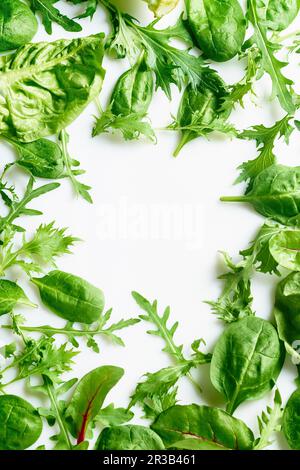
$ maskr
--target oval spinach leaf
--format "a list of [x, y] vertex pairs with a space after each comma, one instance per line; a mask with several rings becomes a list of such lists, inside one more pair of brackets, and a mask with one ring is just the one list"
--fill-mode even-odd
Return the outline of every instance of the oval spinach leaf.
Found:
[[274, 313], [277, 325], [279, 336], [282, 340], [286, 342], [286, 345], [290, 345], [291, 347], [287, 347], [288, 352], [293, 354], [292, 343], [300, 338], [300, 272], [295, 272], [286, 277], [278, 284], [275, 297], [275, 306]]
[[280, 165], [272, 165], [261, 172], [254, 180], [252, 188], [246, 195], [242, 196], [222, 197], [221, 200], [227, 202], [243, 202], [252, 204], [256, 211], [265, 216], [287, 225], [296, 225], [300, 223], [300, 167], [291, 167]]
[[100, 134], [109, 130], [120, 130], [126, 140], [131, 140], [137, 138], [142, 134], [150, 138], [154, 138], [154, 133], [149, 122], [142, 120], [147, 114], [149, 106], [152, 100], [154, 88], [154, 78], [153, 73], [146, 64], [142, 56], [135, 66], [125, 72], [118, 80], [113, 91], [108, 109], [97, 119], [93, 131], [93, 136]]
[[300, 271], [300, 230], [292, 230], [288, 231], [281, 231], [270, 239], [269, 245], [269, 249], [272, 256], [279, 265], [293, 271]]
[[20, 0], [1, 0], [0, 5], [0, 52], [16, 49], [31, 41], [37, 31], [38, 25], [36, 18], [28, 6]]
[[96, 450], [161, 450], [165, 448], [160, 437], [151, 429], [137, 425], [126, 425], [124, 426], [117, 426], [104, 429], [101, 433], [96, 444]]
[[287, 403], [284, 411], [282, 429], [284, 434], [291, 449], [296, 450], [300, 450], [300, 390], [298, 389], [292, 394]]
[[281, 31], [285, 29], [293, 22], [297, 15], [299, 11], [300, 4], [299, 0], [268, 0], [267, 5], [266, 15], [267, 25], [269, 29], [277, 31]]
[[[202, 135], [206, 135], [211, 132], [211, 123], [221, 116], [225, 119], [229, 114], [221, 109], [225, 97], [228, 93], [225, 84], [218, 74], [208, 69], [202, 73], [209, 78], [212, 85], [211, 90], [203, 84], [199, 84], [196, 88], [190, 85], [188, 85], [184, 92], [177, 115], [176, 127], [181, 130], [182, 136], [173, 156], [177, 156], [185, 144]], [[198, 131], [193, 130], [197, 127]]]
[[19, 141], [11, 139], [6, 139], [11, 143], [18, 153], [18, 157], [17, 164], [28, 170], [33, 176], [42, 178], [53, 179], [57, 179], [63, 177], [65, 172], [64, 169], [64, 159], [59, 145], [47, 139], [42, 138], [29, 143], [23, 143]]
[[78, 444], [84, 441], [89, 424], [94, 420], [100, 411], [107, 394], [116, 384], [120, 380], [124, 373], [124, 370], [118, 367], [112, 366], [102, 366], [91, 371], [83, 377], [77, 385], [66, 411], [66, 419], [69, 424], [70, 430], [73, 436], [77, 438], [77, 442]]
[[234, 57], [241, 49], [244, 40], [246, 28], [246, 21], [238, 0], [186, 0], [188, 20], [196, 41], [199, 47], [207, 58], [219, 62], [227, 61]]
[[166, 447], [185, 449], [206, 450], [227, 450], [232, 449], [247, 450], [252, 449], [254, 442], [254, 437], [252, 432], [242, 421], [235, 418], [224, 411], [219, 409], [206, 406], [201, 406], [193, 404], [184, 406], [177, 405], [173, 406], [160, 414], [152, 426], [153, 430], [160, 435]]
[[32, 278], [32, 281], [39, 289], [42, 301], [52, 311], [63, 318], [69, 321], [90, 324], [98, 320], [104, 308], [104, 295], [102, 291], [80, 277], [64, 272], [58, 270], [54, 270], [42, 278]]
[[36, 306], [27, 298], [22, 288], [12, 281], [0, 279], [0, 316], [11, 312], [18, 304], [32, 306], [32, 307]]
[[39, 437], [42, 431], [42, 421], [38, 413], [31, 404], [23, 399], [13, 395], [4, 395], [0, 397], [0, 450], [22, 450], [26, 449], [35, 443]]
[[276, 330], [271, 323], [256, 317], [247, 317], [230, 325], [221, 336], [216, 345], [212, 356], [210, 376], [214, 387], [226, 398], [227, 404], [227, 410], [231, 415], [239, 405], [246, 400], [257, 398], [261, 396], [272, 388], [283, 364], [284, 355], [281, 346]]
[[30, 142], [49, 135], [55, 134], [69, 125], [100, 92], [104, 76], [104, 71], [101, 65], [103, 57], [103, 34], [70, 40], [60, 40], [50, 43], [45, 42], [26, 45], [13, 54], [0, 57], [0, 132], [23, 142]]

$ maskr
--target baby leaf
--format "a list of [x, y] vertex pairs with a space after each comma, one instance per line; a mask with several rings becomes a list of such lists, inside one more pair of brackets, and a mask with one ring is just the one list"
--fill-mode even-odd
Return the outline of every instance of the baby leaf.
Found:
[[248, 191], [251, 189], [253, 181], [262, 171], [276, 163], [276, 158], [273, 151], [276, 140], [284, 137], [285, 142], [289, 144], [289, 138], [294, 129], [290, 124], [291, 117], [288, 115], [278, 121], [271, 127], [266, 127], [262, 125], [255, 126], [248, 130], [243, 131], [238, 138], [250, 140], [255, 139], [259, 155], [253, 160], [248, 161], [239, 166], [241, 173], [236, 182], [249, 181]]
[[281, 421], [283, 413], [281, 396], [278, 389], [276, 389], [274, 397], [274, 404], [273, 408], [268, 406], [266, 412], [264, 410], [258, 418], [258, 422], [260, 433], [260, 437], [256, 440], [254, 450], [261, 450], [271, 444], [270, 437], [274, 432], [281, 430]]
[[[142, 55], [137, 63], [120, 77], [116, 84], [111, 97], [109, 107], [97, 120], [93, 132], [93, 136], [103, 132], [107, 132], [110, 128], [115, 129], [120, 129], [127, 140], [131, 140], [139, 137], [140, 133], [145, 134], [150, 133], [150, 137], [154, 138], [154, 134], [149, 123], [142, 120], [146, 115], [153, 96], [154, 84], [153, 73], [148, 67]], [[143, 125], [150, 132], [139, 132]], [[121, 123], [125, 123], [122, 128]]]
[[245, 196], [222, 197], [220, 201], [231, 202], [245, 202], [253, 205], [256, 211], [263, 215], [281, 223], [288, 225], [298, 225], [300, 222], [299, 211], [300, 213], [300, 167], [291, 167], [280, 165], [272, 165], [260, 173], [254, 180], [251, 190]]
[[165, 448], [161, 439], [153, 430], [139, 425], [127, 425], [123, 426], [117, 426], [103, 429], [96, 443], [96, 450], [161, 450]]
[[294, 450], [300, 450], [300, 416], [299, 412], [300, 406], [300, 390], [298, 389], [292, 394], [287, 403], [284, 411], [283, 418], [283, 425], [282, 429], [285, 437], [286, 438], [290, 448]]
[[60, 40], [50, 43], [44, 43], [27, 44], [12, 55], [7, 55], [0, 58], [0, 81], [1, 95], [0, 132], [23, 142], [30, 142], [49, 135], [55, 134], [72, 122], [99, 93], [101, 88], [104, 75], [104, 71], [101, 65], [103, 57], [103, 34], [70, 40]]
[[[266, 26], [260, 18], [261, 2], [254, 0], [248, 0], [248, 8], [247, 15], [254, 28], [254, 34], [253, 39], [261, 53], [262, 63], [263, 68], [269, 75], [272, 81], [273, 88], [272, 95], [277, 97], [281, 106], [288, 114], [293, 115], [295, 109], [295, 105], [293, 101], [293, 94], [291, 88], [293, 82], [282, 74], [282, 70], [287, 64], [281, 61], [275, 57], [275, 53], [279, 50], [279, 46], [268, 39]], [[265, 5], [263, 1], [263, 6]]]
[[66, 411], [66, 421], [69, 423], [71, 434], [77, 438], [77, 444], [79, 444], [85, 440], [85, 435], [89, 426], [98, 414], [108, 393], [120, 380], [124, 373], [123, 369], [113, 366], [102, 366], [91, 371], [82, 378], [77, 385]]
[[279, 283], [276, 290], [274, 315], [276, 320], [279, 336], [286, 344], [288, 352], [292, 354], [295, 357], [296, 363], [300, 363], [300, 357], [297, 351], [293, 349], [293, 342], [299, 340], [300, 336], [300, 272], [296, 272], [290, 274]]
[[247, 317], [232, 324], [227, 328], [218, 341], [215, 347], [211, 363], [211, 369], [210, 374], [213, 385], [226, 399], [227, 403], [227, 410], [231, 415], [239, 405], [246, 400], [258, 398], [271, 389], [282, 367], [284, 357], [276, 330], [272, 324], [260, 318], [254, 317]]
[[32, 176], [41, 178], [54, 179], [61, 178], [64, 174], [64, 163], [60, 147], [55, 143], [49, 140], [43, 138], [29, 143], [25, 143], [15, 140], [6, 138], [11, 143], [18, 153], [18, 157], [17, 164], [26, 169], [30, 172]]
[[30, 0], [31, 7], [34, 12], [39, 12], [41, 15], [43, 24], [47, 33], [52, 35], [52, 22], [56, 23], [63, 27], [66, 31], [77, 32], [81, 31], [81, 26], [76, 22], [65, 15], [61, 14], [59, 10], [54, 7], [54, 3], [57, 3], [57, 0]]
[[126, 423], [132, 419], [134, 415], [131, 411], [124, 408], [115, 408], [114, 404], [111, 404], [106, 407], [100, 410], [94, 420], [103, 427], [119, 426], [120, 425]]
[[267, 6], [265, 18], [266, 22], [268, 28], [275, 31], [281, 31], [285, 29], [293, 22], [297, 15], [299, 10], [300, 5], [299, 0], [269, 0], [266, 2]]
[[217, 408], [212, 408], [205, 406], [199, 406], [194, 404], [183, 406], [176, 405], [163, 412], [157, 419], [152, 426], [154, 431], [159, 434], [167, 448], [202, 450], [251, 450], [254, 442], [254, 437], [252, 431], [240, 420], [234, 418], [224, 411]]
[[224, 3], [217, 0], [186, 0], [186, 4], [188, 21], [196, 41], [199, 47], [207, 58], [219, 62], [227, 61], [235, 56], [241, 49], [244, 40], [246, 28], [246, 21], [238, 0], [228, 0]]
[[36, 19], [32, 12], [27, 5], [19, 0], [1, 0], [0, 7], [0, 22], [1, 26], [0, 37], [0, 52], [16, 49], [31, 41], [37, 31], [38, 24]]
[[42, 278], [32, 278], [32, 281], [39, 289], [42, 301], [52, 311], [63, 318], [71, 322], [76, 322], [89, 324], [99, 320], [104, 308], [104, 296], [102, 291], [80, 277], [55, 269]]
[[12, 281], [1, 279], [0, 282], [0, 316], [10, 312], [18, 305], [27, 305], [33, 307], [36, 305], [29, 301], [22, 288]]
[[280, 232], [272, 237], [269, 244], [270, 252], [273, 257], [279, 265], [292, 271], [300, 271], [300, 230], [286, 230]]
[[26, 449], [35, 443], [39, 437], [42, 431], [42, 421], [37, 412], [30, 403], [19, 397], [12, 395], [4, 395], [0, 397], [0, 420], [1, 424], [0, 431], [0, 450], [22, 450]]
[[[170, 129], [177, 130], [181, 130], [182, 136], [173, 156], [177, 156], [184, 145], [199, 136], [204, 136], [215, 130], [222, 130], [221, 123], [222, 117], [224, 124], [229, 112], [222, 110], [223, 101], [227, 94], [226, 85], [216, 72], [207, 69], [205, 73], [211, 82], [214, 83], [214, 90], [208, 88], [204, 84], [200, 84], [194, 89], [190, 84], [185, 90], [180, 105], [176, 121], [169, 126]], [[226, 126], [224, 125], [224, 132], [226, 132]]]

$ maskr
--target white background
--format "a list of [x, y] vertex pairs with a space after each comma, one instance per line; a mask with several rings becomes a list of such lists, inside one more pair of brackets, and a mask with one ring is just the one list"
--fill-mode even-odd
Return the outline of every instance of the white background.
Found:
[[[219, 203], [220, 195], [238, 194], [243, 191], [243, 186], [233, 186], [239, 164], [256, 156], [255, 143], [213, 136], [208, 140], [200, 138], [185, 146], [176, 160], [171, 156], [179, 138], [175, 132], [157, 131], [158, 143], [154, 145], [148, 142], [125, 142], [117, 136], [104, 135], [91, 139], [91, 133], [96, 107], [92, 103], [69, 128], [71, 154], [80, 160], [87, 174], [81, 180], [92, 186], [93, 206], [75, 197], [68, 181], [62, 181], [61, 187], [34, 202], [33, 207], [43, 210], [44, 215], [38, 218], [28, 218], [23, 221], [30, 234], [42, 222], [56, 221], [58, 227], [67, 226], [72, 234], [85, 240], [74, 248], [74, 255], [64, 256], [58, 263], [59, 268], [81, 276], [103, 289], [106, 299], [106, 308], [114, 307], [113, 320], [134, 317], [141, 313], [131, 297], [131, 291], [135, 289], [150, 300], [158, 299], [160, 311], [170, 304], [173, 321], [178, 320], [179, 324], [176, 341], [187, 346], [196, 338], [204, 338], [207, 343], [207, 350], [211, 352], [224, 326], [210, 312], [210, 307], [202, 301], [217, 299], [222, 285], [216, 278], [225, 270], [218, 250], [225, 250], [237, 260], [238, 250], [246, 248], [264, 220], [247, 206]], [[149, 325], [141, 323], [121, 332], [127, 347], [121, 348], [100, 338], [101, 354], [96, 354], [82, 343], [71, 377], [80, 377], [97, 366], [108, 364], [118, 365], [125, 369], [124, 377], [107, 398], [106, 404], [114, 402], [116, 406], [126, 406], [133, 389], [144, 373], [154, 371], [170, 364], [168, 356], [161, 351], [163, 344], [161, 339], [146, 334]], [[283, 115], [276, 102], [270, 102], [271, 83], [268, 77], [264, 77], [256, 87], [256, 99], [245, 99], [245, 109], [240, 108], [233, 113], [232, 120], [240, 130], [256, 123], [270, 125]], [[191, 384], [183, 378], [179, 388], [180, 403], [202, 403], [223, 407], [223, 400], [210, 384], [208, 365], [194, 372], [204, 390], [202, 396], [198, 395]], [[253, 281], [254, 308], [259, 316], [270, 320], [275, 286], [278, 281], [274, 276], [256, 274]], [[156, 93], [151, 106], [150, 115], [154, 128], [161, 128], [171, 122], [170, 114], [176, 114], [179, 98], [177, 89], [172, 87], [173, 99], [170, 103], [160, 90]], [[92, 22], [82, 21], [83, 31], [74, 35], [54, 26], [53, 36], [49, 37], [40, 26], [35, 41], [82, 36], [109, 30], [109, 23], [104, 11], [99, 9]], [[256, 416], [274, 399], [272, 391], [262, 399], [242, 404], [234, 415], [241, 418], [258, 434]], [[127, 60], [113, 61], [105, 58], [106, 77], [100, 99], [105, 108], [115, 80], [128, 66]], [[30, 325], [47, 324], [61, 326], [65, 322], [42, 307], [38, 309], [19, 309]], [[297, 165], [300, 139], [296, 130], [288, 147], [281, 142], [275, 146], [280, 163]], [[296, 371], [288, 358], [278, 381], [279, 388], [285, 402], [295, 387], [293, 381]], [[228, 83], [233, 83], [243, 76], [244, 63], [234, 59], [229, 63], [214, 65]], [[141, 0], [119, 2], [146, 24], [153, 18]], [[37, 293], [19, 271], [10, 272], [10, 279], [18, 280], [33, 301], [40, 302]], [[174, 211], [175, 219], [165, 225], [161, 222], [157, 225], [151, 212], [155, 208]], [[23, 384], [12, 386], [10, 391], [25, 396], [40, 407], [41, 399], [28, 394]], [[173, 23], [181, 11], [182, 4], [161, 22], [162, 26]], [[9, 147], [1, 144], [2, 162], [13, 159], [13, 154]], [[60, 2], [57, 6], [75, 17], [80, 9]], [[285, 70], [285, 74], [298, 78], [299, 72], [296, 56], [295, 63]], [[45, 425], [43, 435], [35, 446], [43, 443], [55, 432]], [[280, 435], [273, 444], [273, 448], [285, 449], [288, 445]], [[12, 340], [8, 332], [1, 331], [0, 346]], [[23, 189], [26, 179], [20, 170], [17, 179], [17, 186]], [[194, 214], [192, 228], [189, 223], [189, 213]], [[185, 224], [181, 217], [183, 212], [187, 218]]]

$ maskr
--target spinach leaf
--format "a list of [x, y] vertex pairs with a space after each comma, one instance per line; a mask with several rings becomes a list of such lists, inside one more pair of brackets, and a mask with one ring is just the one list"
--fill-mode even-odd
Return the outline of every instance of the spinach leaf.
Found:
[[231, 416], [223, 410], [206, 406], [200, 406], [193, 404], [183, 406], [177, 405], [170, 408], [162, 413], [157, 419], [151, 427], [162, 439], [166, 447], [182, 449], [205, 450], [251, 450], [254, 442], [254, 437], [252, 431], [241, 421]]
[[300, 406], [300, 391], [298, 388], [290, 397], [286, 405], [283, 416], [283, 425], [282, 427], [283, 433], [288, 443], [290, 448], [294, 450], [300, 450], [300, 412], [299, 414]]
[[216, 72], [208, 69], [203, 74], [208, 76], [207, 80], [215, 84], [214, 89], [207, 88], [204, 84], [200, 84], [195, 88], [190, 85], [185, 89], [178, 112], [176, 121], [169, 126], [168, 129], [180, 130], [182, 134], [181, 139], [173, 155], [177, 156], [184, 145], [199, 136], [204, 136], [215, 130], [231, 133], [232, 128], [226, 126], [225, 121], [229, 114], [228, 111], [224, 111], [222, 107], [224, 99], [228, 93], [225, 84]]
[[15, 49], [31, 41], [37, 31], [38, 26], [36, 18], [26, 4], [19, 0], [1, 0], [0, 7], [0, 52]]
[[32, 281], [39, 289], [42, 301], [53, 312], [71, 322], [76, 322], [90, 324], [98, 320], [103, 311], [104, 305], [104, 296], [102, 291], [80, 277], [64, 272], [55, 269], [42, 278], [32, 278]]
[[81, 26], [73, 20], [65, 15], [61, 14], [59, 10], [53, 6], [59, 0], [29, 0], [33, 12], [38, 12], [41, 16], [43, 24], [47, 33], [50, 34], [52, 33], [52, 23], [54, 22], [61, 26], [67, 31], [74, 32], [78, 32], [82, 30]]
[[42, 421], [37, 412], [30, 403], [17, 396], [11, 395], [0, 396], [0, 420], [1, 424], [0, 431], [0, 450], [22, 450], [26, 449], [35, 443], [39, 437], [42, 431]]
[[179, 0], [144, 0], [148, 5], [150, 10], [154, 13], [156, 17], [161, 17], [167, 14], [175, 8], [178, 3]]
[[96, 450], [161, 450], [165, 448], [162, 441], [158, 435], [152, 430], [143, 426], [135, 425], [126, 425], [124, 426], [116, 426], [104, 429], [101, 433], [96, 444]]
[[291, 167], [280, 165], [273, 165], [260, 172], [253, 182], [251, 190], [245, 196], [222, 197], [220, 201], [231, 202], [245, 202], [253, 205], [256, 211], [263, 215], [281, 223], [288, 225], [298, 225], [300, 222], [299, 211], [300, 213], [300, 167]]
[[23, 289], [14, 282], [4, 279], [0, 279], [0, 316], [11, 312], [18, 305], [27, 305], [32, 307], [36, 307], [27, 297], [24, 292]]
[[300, 230], [284, 230], [273, 236], [270, 241], [269, 246], [270, 252], [272, 256], [276, 261], [279, 265], [292, 271], [300, 271]]
[[275, 304], [274, 313], [277, 325], [279, 336], [285, 343], [287, 351], [295, 358], [295, 363], [298, 363], [300, 356], [296, 349], [293, 349], [293, 342], [299, 340], [300, 330], [300, 272], [296, 272], [290, 274], [279, 283], [276, 290], [275, 299]]
[[246, 29], [246, 21], [238, 0], [186, 0], [188, 22], [191, 28], [196, 41], [199, 47], [203, 52], [206, 57], [215, 61], [222, 62], [232, 59], [241, 49], [244, 40]]
[[236, 322], [230, 325], [221, 336], [216, 345], [213, 354], [211, 365], [210, 377], [215, 388], [226, 398], [227, 404], [227, 410], [231, 415], [239, 405], [246, 400], [258, 398], [271, 389], [280, 371], [283, 364], [284, 356], [276, 330], [271, 323], [256, 317], [247, 317]]
[[299, 0], [266, 0], [267, 8], [265, 17], [266, 23], [269, 29], [277, 31], [281, 31], [285, 29], [293, 22], [297, 15], [299, 11], [300, 4]]
[[103, 55], [103, 34], [71, 40], [60, 40], [50, 43], [27, 44], [12, 55], [7, 55], [0, 58], [0, 86], [1, 90], [0, 103], [0, 132], [23, 142], [29, 142], [56, 133], [70, 124], [97, 95], [100, 91], [104, 75], [104, 71], [101, 66]]
[[64, 176], [64, 162], [62, 157], [62, 153], [60, 147], [56, 143], [44, 138], [28, 143], [24, 143], [17, 140], [7, 138], [10, 144], [16, 149], [18, 156], [17, 164], [29, 171], [32, 176], [50, 179], [57, 179]]
[[249, 20], [252, 24], [254, 29], [254, 35], [252, 40], [257, 46], [261, 54], [262, 67], [269, 75], [272, 81], [273, 90], [272, 91], [272, 96], [277, 97], [281, 106], [288, 114], [292, 115], [295, 111], [295, 105], [293, 99], [293, 92], [291, 88], [293, 82], [282, 74], [282, 70], [287, 64], [276, 58], [275, 53], [280, 49], [279, 45], [270, 41], [267, 35], [267, 28], [264, 21], [261, 21], [260, 17], [265, 8], [265, 0], [248, 0], [248, 6], [247, 15]]
[[[100, 115], [95, 124], [93, 131], [93, 136], [106, 132], [110, 129], [120, 129], [123, 135], [126, 140], [131, 140], [139, 137], [141, 133], [141, 129], [144, 129], [143, 134], [154, 139], [154, 133], [149, 123], [142, 120], [146, 115], [153, 96], [154, 84], [153, 72], [148, 67], [142, 55], [139, 61], [130, 69], [123, 74], [118, 80], [113, 91], [108, 109]], [[119, 126], [122, 121], [123, 127]]]
[[109, 391], [119, 382], [124, 373], [123, 369], [113, 366], [102, 366], [91, 371], [82, 378], [78, 383], [66, 410], [66, 420], [69, 424], [71, 433], [77, 440], [77, 444], [79, 444], [85, 440], [85, 436], [89, 426], [97, 416]]

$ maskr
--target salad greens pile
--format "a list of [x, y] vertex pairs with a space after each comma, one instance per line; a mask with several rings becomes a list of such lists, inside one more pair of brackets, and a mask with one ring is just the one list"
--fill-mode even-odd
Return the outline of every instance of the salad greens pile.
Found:
[[[271, 445], [275, 432], [282, 432], [290, 448], [300, 450], [300, 380], [295, 380], [295, 390], [284, 408], [276, 382], [288, 353], [296, 371], [300, 361], [300, 169], [278, 164], [274, 149], [277, 141], [282, 137], [288, 145], [290, 135], [300, 127], [295, 115], [300, 103], [293, 81], [286, 73], [281, 53], [297, 55], [300, 51], [299, 33], [282, 35], [298, 15], [300, 0], [248, 0], [246, 10], [239, 0], [185, 0], [185, 10], [174, 25], [159, 29], [159, 18], [177, 6], [178, 0], [145, 0], [157, 19], [145, 26], [109, 0], [65, 0], [82, 10], [76, 19], [61, 12], [56, 0], [2, 0], [0, 9], [0, 138], [15, 151], [15, 161], [3, 165], [0, 177], [0, 194], [2, 205], [0, 220], [0, 304], [1, 328], [12, 334], [12, 341], [0, 347], [0, 450], [45, 449], [150, 450], [173, 449], [202, 450], [259, 450]], [[140, 317], [112, 321], [112, 309], [105, 310], [105, 298], [101, 289], [75, 274], [63, 272], [56, 265], [58, 258], [69, 253], [79, 239], [68, 234], [66, 228], [57, 228], [54, 222], [39, 225], [31, 236], [26, 233], [26, 217], [42, 215], [30, 204], [36, 199], [55, 190], [66, 177], [78, 194], [91, 204], [90, 188], [77, 178], [84, 172], [68, 150], [69, 135], [66, 128], [79, 116], [90, 102], [95, 101], [99, 112], [92, 127], [92, 136], [118, 131], [128, 140], [142, 138], [157, 139], [148, 114], [153, 95], [159, 87], [171, 100], [174, 86], [182, 92], [181, 104], [166, 130], [180, 132], [180, 139], [174, 155], [192, 140], [219, 132], [226, 136], [256, 141], [257, 155], [251, 160], [240, 164], [237, 183], [246, 183], [245, 195], [221, 197], [222, 202], [249, 203], [264, 219], [255, 239], [240, 253], [240, 259], [236, 264], [227, 253], [223, 254], [227, 271], [221, 277], [223, 289], [218, 299], [206, 301], [225, 327], [212, 351], [206, 351], [204, 339], [197, 337], [188, 348], [176, 342], [177, 321], [171, 321], [169, 306], [160, 314], [157, 301], [151, 302], [135, 291], [131, 295], [141, 311]], [[148, 334], [160, 337], [173, 365], [146, 374], [136, 386], [125, 409], [107, 401], [107, 396], [123, 377], [125, 370], [114, 365], [101, 365], [79, 379], [70, 377], [81, 337], [93, 353], [99, 354], [101, 337], [107, 338], [117, 345], [124, 346], [120, 331], [139, 322], [152, 324]], [[234, 108], [241, 106], [246, 95], [255, 94], [255, 84], [265, 73], [269, 76], [272, 87], [270, 95], [282, 109], [282, 118], [269, 127], [259, 124], [242, 131], [230, 121]], [[38, 28], [38, 17], [50, 35], [54, 23], [71, 32], [81, 32], [80, 18], [93, 18], [98, 7], [105, 9], [111, 28], [110, 33], [50, 42], [31, 42]], [[193, 371], [202, 366], [210, 367], [210, 381], [224, 404], [224, 409], [198, 404], [178, 404], [178, 392], [182, 377], [186, 377], [201, 395], [203, 384], [194, 378]], [[251, 285], [255, 271], [282, 277], [275, 292], [273, 318], [269, 321], [254, 315]], [[66, 321], [63, 327], [28, 324], [25, 308], [38, 308], [14, 279], [17, 271], [25, 273], [31, 286], [36, 289], [43, 307]], [[108, 106], [104, 111], [98, 100], [105, 74], [102, 63], [105, 54], [128, 61], [128, 69], [116, 80]], [[233, 414], [243, 402], [264, 396], [274, 388], [274, 403], [258, 415], [258, 435]], [[244, 77], [237, 83], [227, 84], [213, 68], [212, 62], [225, 62], [237, 56], [245, 66]], [[26, 396], [40, 397], [40, 406], [36, 408], [24, 398], [11, 394], [10, 386], [20, 380], [26, 385]], [[15, 189], [13, 176], [16, 168], [27, 176], [27, 186], [21, 194]], [[46, 444], [37, 443], [46, 423], [53, 429], [53, 434]], [[142, 410], [145, 420], [144, 425], [131, 423], [138, 409]], [[48, 179], [44, 185], [35, 179]], [[24, 316], [15, 310], [24, 309]]]

